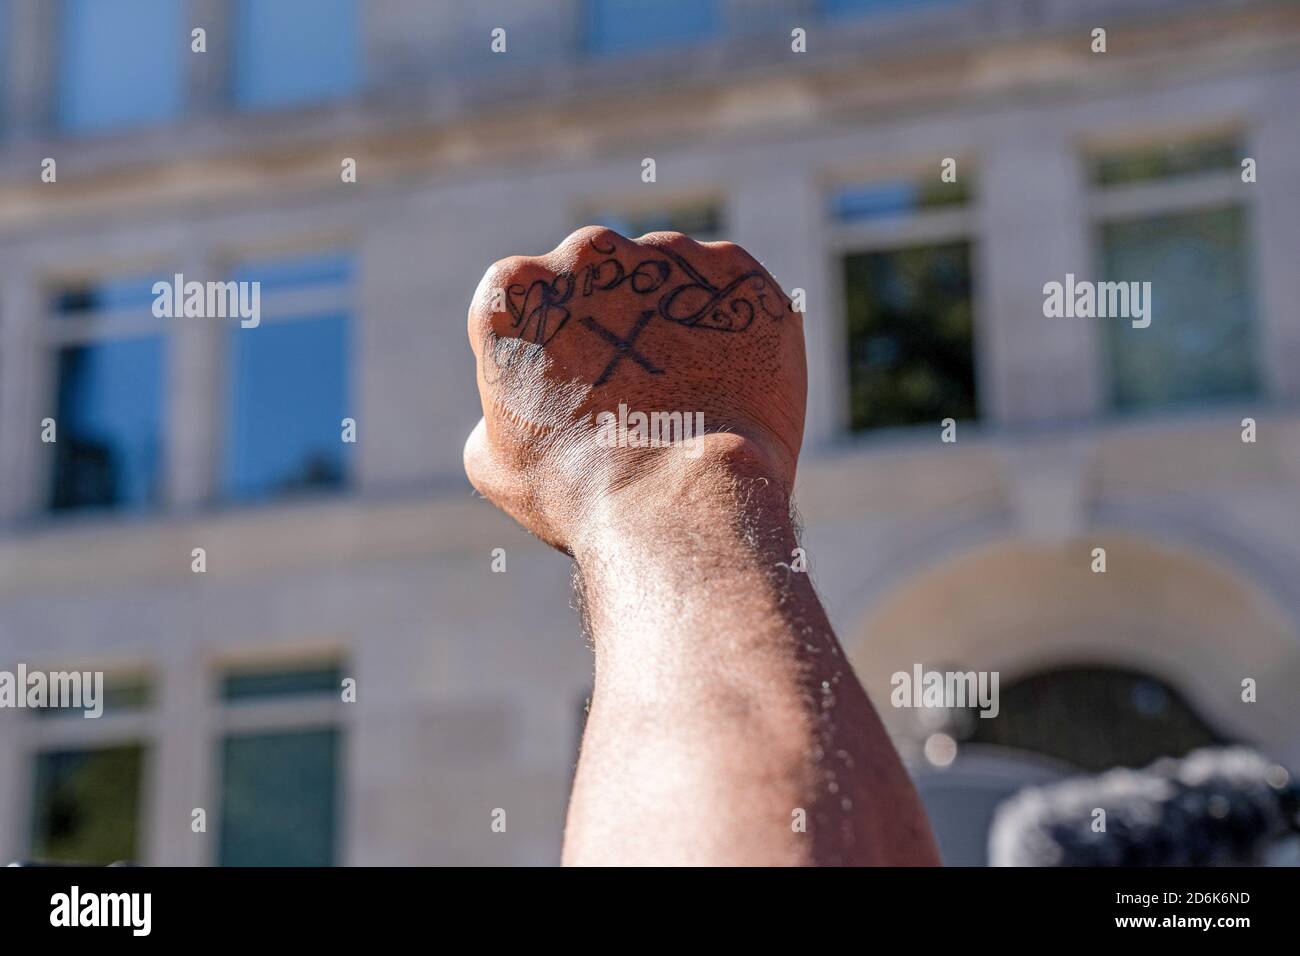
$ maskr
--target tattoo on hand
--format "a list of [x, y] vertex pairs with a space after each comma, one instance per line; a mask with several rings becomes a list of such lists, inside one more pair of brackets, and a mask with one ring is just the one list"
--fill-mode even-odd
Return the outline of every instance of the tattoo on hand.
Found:
[[601, 247], [594, 238], [589, 240], [592, 250], [606, 257], [575, 272], [562, 272], [549, 281], [539, 279], [528, 285], [513, 284], [506, 288], [506, 305], [519, 338], [543, 347], [569, 324], [574, 311], [586, 311], [602, 293], [622, 288], [641, 298], [654, 298], [653, 307], [642, 310], [634, 327], [622, 337], [589, 315], [582, 316], [579, 325], [604, 340], [613, 350], [612, 358], [594, 384], [605, 384], [626, 357], [651, 375], [663, 374], [664, 369], [633, 346], [637, 338], [655, 318], [688, 328], [733, 333], [748, 330], [759, 313], [777, 322], [792, 306], [763, 270], [751, 270], [721, 287], [708, 280], [681, 255], [663, 248], [627, 269], [617, 257], [615, 246]]
[[607, 382], [624, 357], [632, 359], [650, 374], [663, 374], [663, 370], [657, 367], [632, 347], [636, 339], [656, 314], [655, 310], [643, 311], [635, 326], [624, 339], [619, 337], [589, 316], [582, 320], [583, 325], [604, 338], [615, 350], [614, 356], [594, 384], [601, 385]]

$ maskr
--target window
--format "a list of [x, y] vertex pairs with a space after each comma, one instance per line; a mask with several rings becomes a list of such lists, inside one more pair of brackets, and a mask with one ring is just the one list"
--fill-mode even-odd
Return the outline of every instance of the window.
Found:
[[969, 197], [964, 182], [947, 183], [935, 178], [923, 180], [903, 180], [841, 187], [832, 193], [830, 211], [833, 218], [842, 222], [866, 221], [913, 215], [919, 212], [961, 205], [967, 202]]
[[1161, 144], [1103, 155], [1093, 160], [1094, 203], [1099, 211], [1097, 232], [1099, 281], [1150, 282], [1150, 325], [1135, 329], [1131, 322], [1106, 320], [1103, 333], [1112, 408], [1123, 411], [1249, 398], [1259, 391], [1247, 218], [1238, 200], [1240, 151], [1231, 140], [1214, 139]]
[[31, 845], [31, 859], [38, 861], [100, 865], [137, 859], [144, 753], [140, 744], [89, 749], [75, 749], [40, 752], [36, 756]]
[[57, 297], [54, 308], [55, 326], [50, 331], [56, 343], [54, 357], [56, 442], [48, 446], [54, 453], [48, 505], [54, 511], [90, 508], [143, 509], [158, 503], [162, 485], [164, 346], [162, 334], [138, 334], [145, 329], [158, 327], [152, 316], [149, 280], [126, 280], [67, 290]]
[[1225, 208], [1105, 224], [1101, 232], [1101, 269], [1103, 281], [1151, 281], [1151, 325], [1135, 329], [1130, 322], [1111, 321], [1106, 324], [1114, 406], [1121, 410], [1208, 400], [1227, 400], [1254, 396], [1257, 386], [1245, 220], [1241, 209]]
[[636, 238], [651, 232], [664, 231], [680, 232], [699, 241], [713, 241], [719, 238], [723, 232], [721, 212], [715, 204], [700, 204], [674, 207], [660, 210], [623, 213], [609, 211], [598, 213], [591, 217], [592, 222], [608, 227], [630, 238]]
[[1240, 153], [1234, 142], [1214, 139], [1206, 141], [1174, 142], [1151, 145], [1104, 154], [1095, 158], [1093, 164], [1093, 177], [1096, 184], [1103, 187], [1162, 180], [1191, 175], [1235, 169], [1238, 165]]
[[231, 735], [222, 742], [221, 761], [223, 782], [220, 857], [222, 866], [327, 866], [334, 863], [334, 843], [338, 737], [337, 730]]
[[235, 10], [235, 100], [239, 106], [250, 109], [276, 108], [346, 96], [357, 90], [360, 80], [360, 19], [357, 0], [238, 0]]
[[27, 857], [34, 861], [96, 865], [139, 860], [143, 781], [146, 777], [147, 748], [138, 742], [146, 736], [151, 683], [147, 675], [130, 671], [106, 675], [101, 689], [102, 716], [86, 721], [84, 708], [49, 707], [24, 711], [26, 724], [21, 733], [33, 744], [31, 814], [29, 820]]
[[222, 485], [225, 498], [238, 501], [262, 500], [300, 492], [340, 487], [346, 481], [346, 458], [341, 423], [348, 414], [348, 379], [347, 356], [349, 329], [346, 298], [350, 276], [350, 262], [344, 255], [326, 254], [253, 265], [236, 272], [236, 281], [260, 282], [262, 318], [258, 326], [246, 328], [236, 324], [229, 329], [230, 414]]
[[[342, 732], [334, 725], [341, 692], [341, 676], [338, 667], [323, 666], [299, 669], [239, 670], [225, 674], [221, 687], [227, 731], [220, 741], [221, 813], [218, 858], [220, 865], [327, 866], [336, 862], [340, 807], [338, 782], [341, 759]], [[256, 727], [241, 719], [251, 711]]]
[[[144, 678], [115, 678], [106, 681], [103, 687], [102, 697], [103, 717], [142, 711], [151, 705], [151, 682]], [[40, 709], [28, 711], [35, 718], [61, 718], [70, 717], [83, 718], [84, 710], [79, 707], [67, 707], [47, 706]]]
[[962, 420], [976, 417], [971, 296], [970, 245], [963, 242], [849, 255], [845, 264], [850, 366], [851, 427], [855, 430], [938, 422], [947, 417]]
[[229, 703], [300, 696], [316, 696], [333, 694], [340, 686], [341, 676], [337, 667], [322, 667], [317, 669], [299, 670], [255, 670], [230, 672], [223, 678], [221, 698]]
[[586, 0], [587, 47], [595, 55], [614, 55], [699, 41], [715, 33], [719, 26], [719, 14], [716, 0]]
[[887, 11], [900, 11], [957, 2], [957, 0], [820, 0], [821, 9], [829, 16], [856, 15], [877, 13]]
[[846, 318], [850, 428], [855, 431], [924, 424], [933, 425], [948, 417], [958, 420], [977, 418], [973, 312], [972, 255], [966, 204], [969, 197], [966, 183], [944, 183], [938, 175], [845, 185], [832, 190], [828, 199], [837, 243], [845, 252], [843, 266]]
[[60, 126], [71, 131], [88, 132], [162, 122], [178, 116], [183, 109], [184, 57], [189, 55], [189, 26], [185, 18], [185, 4], [170, 0], [63, 0], [61, 7], [58, 112]]

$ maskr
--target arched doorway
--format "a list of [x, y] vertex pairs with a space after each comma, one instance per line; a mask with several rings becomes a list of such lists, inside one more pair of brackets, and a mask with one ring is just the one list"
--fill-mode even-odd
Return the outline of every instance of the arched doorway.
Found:
[[1181, 756], [1196, 748], [1229, 743], [1232, 739], [1210, 726], [1177, 689], [1152, 676], [1128, 669], [1100, 666], [1059, 667], [1027, 675], [1001, 686], [999, 719], [966, 721], [970, 730], [961, 742], [1009, 748], [1039, 754], [1087, 772], [1099, 772], [1116, 766], [1141, 767], [1162, 756]]
[[[1120, 765], [1142, 766], [1157, 758], [1220, 742], [1245, 741], [1287, 764], [1300, 763], [1300, 698], [1290, 690], [1300, 678], [1300, 634], [1269, 594], [1235, 570], [1205, 556], [1133, 536], [1108, 534], [1061, 544], [1006, 540], [943, 559], [893, 588], [861, 614], [861, 626], [845, 635], [846, 651], [913, 772], [947, 863], [978, 865], [986, 861], [988, 824], [998, 803], [1022, 787]], [[998, 673], [998, 715], [985, 720], [970, 710], [938, 712], [891, 706], [891, 677], [919, 666], [926, 670]], [[1106, 548], [1107, 571], [1092, 572], [1092, 549]], [[1256, 682], [1256, 701], [1243, 701], [1242, 680]]]
[[[1044, 727], [1055, 720], [1060, 744], [1037, 743], [1033, 748], [1081, 767], [1096, 766], [1101, 751], [1090, 755], [1088, 742], [1069, 743], [1065, 722], [1072, 716], [1079, 728], [1106, 713], [1116, 734], [1131, 733], [1132, 753], [1141, 756], [1137, 743], [1216, 737], [1251, 742], [1285, 763], [1300, 763], [1300, 696], [1292, 691], [1300, 677], [1300, 633], [1269, 594], [1229, 566], [1200, 554], [1129, 535], [1105, 534], [1060, 544], [1013, 540], [997, 542], [944, 559], [899, 584], [862, 611], [860, 626], [844, 635], [848, 656], [905, 756], [917, 760], [934, 721], [918, 721], [914, 712], [890, 707], [891, 676], [916, 667], [998, 672], [1002, 691], [1035, 708]], [[1022, 721], [1000, 715], [978, 732], [984, 737], [1033, 742], [1033, 733]], [[1107, 571], [1092, 572], [1092, 551], [1099, 546], [1106, 549]], [[1242, 700], [1244, 680], [1255, 682], [1255, 701]], [[1123, 740], [1111, 748], [1123, 756]], [[1157, 725], [1164, 737], [1151, 736]]]

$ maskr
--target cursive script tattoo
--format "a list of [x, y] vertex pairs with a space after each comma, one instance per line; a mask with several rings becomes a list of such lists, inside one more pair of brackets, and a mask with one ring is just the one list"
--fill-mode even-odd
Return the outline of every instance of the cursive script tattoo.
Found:
[[681, 254], [662, 248], [628, 268], [617, 256], [615, 245], [602, 246], [592, 237], [590, 249], [605, 257], [574, 272], [568, 271], [526, 285], [515, 283], [506, 288], [506, 304], [516, 336], [537, 345], [546, 345], [569, 324], [575, 311], [594, 310], [600, 295], [620, 288], [653, 301], [653, 307], [643, 310], [635, 328], [624, 338], [597, 322], [594, 315], [584, 315], [579, 323], [604, 339], [614, 350], [614, 355], [595, 384], [605, 384], [623, 359], [630, 358], [649, 374], [662, 374], [662, 369], [631, 345], [651, 320], [657, 318], [682, 327], [728, 333], [744, 332], [760, 314], [778, 322], [790, 307], [777, 286], [763, 270], [751, 270], [720, 287], [708, 279]]
[[720, 289], [703, 276], [681, 255], [662, 249], [692, 281], [679, 285], [660, 298], [656, 309], [663, 319], [694, 328], [703, 328], [726, 332], [739, 332], [749, 328], [759, 310], [773, 320], [781, 320], [783, 313], [783, 298], [766, 274], [758, 270], [747, 272]]

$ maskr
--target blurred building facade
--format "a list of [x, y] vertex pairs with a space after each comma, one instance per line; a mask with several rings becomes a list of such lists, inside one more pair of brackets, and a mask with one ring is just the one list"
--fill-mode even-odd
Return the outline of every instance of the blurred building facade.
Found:
[[[461, 468], [461, 444], [479, 415], [464, 312], [484, 267], [504, 255], [543, 253], [576, 226], [600, 220], [633, 235], [663, 227], [741, 243], [806, 301], [811, 406], [798, 495], [813, 573], [853, 661], [919, 779], [949, 861], [978, 862], [991, 803], [1020, 784], [1235, 739], [1300, 765], [1300, 146], [1300, 6], [1280, 0], [489, 0], [466, 4], [398, 0], [0, 0], [0, 668], [101, 669], [109, 676], [109, 710], [98, 720], [0, 709], [0, 857], [154, 863], [556, 863], [592, 665], [569, 602], [568, 566], [470, 493]], [[889, 705], [890, 675], [916, 666], [1000, 673], [1000, 717], [925, 722]], [[153, 317], [150, 285], [178, 274], [192, 280], [259, 279], [262, 323]], [[1044, 317], [1043, 285], [1067, 277], [1153, 282], [1153, 323]]]

